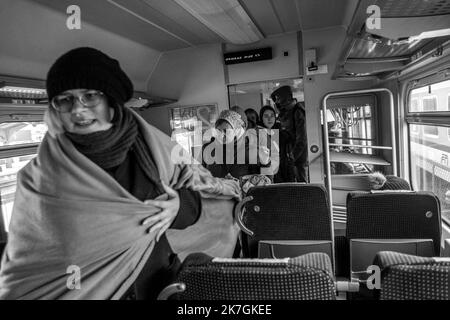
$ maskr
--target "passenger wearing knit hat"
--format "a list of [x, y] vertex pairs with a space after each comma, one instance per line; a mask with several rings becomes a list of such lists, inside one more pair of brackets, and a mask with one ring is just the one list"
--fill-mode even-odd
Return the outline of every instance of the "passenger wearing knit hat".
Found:
[[[121, 68], [118, 61], [96, 49], [87, 47], [81, 47], [69, 51], [58, 58], [48, 71], [46, 84], [48, 97], [53, 108], [49, 109], [53, 119], [59, 123], [63, 133], [68, 137], [79, 151], [103, 169], [107, 169], [120, 165], [125, 159], [129, 149], [138, 142], [144, 148], [142, 140], [137, 131], [137, 125], [133, 116], [128, 109], [124, 108], [124, 103], [133, 96], [133, 86], [131, 81]], [[79, 89], [100, 91], [106, 98], [101, 97], [95, 106], [74, 110], [76, 100], [72, 97], [70, 110], [59, 110], [54, 104], [53, 99], [59, 95], [71, 91], [69, 95], [78, 94]], [[148, 174], [152, 176], [155, 172], [154, 165], [153, 168], [148, 167]], [[149, 151], [142, 149], [139, 154], [143, 156]], [[149, 162], [145, 161], [143, 166]]]
[[130, 79], [121, 68], [119, 62], [100, 51], [96, 49], [87, 47], [81, 47], [69, 51], [56, 60], [48, 72], [46, 85], [49, 102], [57, 95], [67, 90], [74, 89], [94, 89], [102, 92], [120, 105], [131, 99], [133, 95], [133, 85]]
[[121, 68], [119, 62], [97, 49], [84, 47], [71, 50], [57, 59], [48, 72], [46, 84], [49, 101], [51, 105], [46, 115], [50, 136], [65, 144], [71, 142], [77, 151], [112, 177], [121, 187], [140, 201], [150, 205], [150, 201], [162, 195], [168, 196], [161, 203], [160, 211], [155, 213], [146, 228], [153, 228], [158, 240], [138, 277], [125, 298], [134, 296], [138, 299], [155, 299], [157, 295], [171, 280], [171, 272], [175, 272], [178, 259], [172, 250], [164, 232], [170, 227], [183, 229], [197, 220], [201, 211], [201, 199], [199, 193], [185, 187], [175, 190], [162, 184], [159, 167], [154, 156], [167, 151], [156, 149], [146, 141], [138, 121], [145, 122], [123, 104], [133, 97], [133, 83]]

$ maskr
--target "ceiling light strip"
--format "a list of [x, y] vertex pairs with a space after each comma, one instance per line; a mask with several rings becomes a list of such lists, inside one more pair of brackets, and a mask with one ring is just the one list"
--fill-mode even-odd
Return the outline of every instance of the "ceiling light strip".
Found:
[[142, 16], [119, 4], [112, 0], [108, 0], [106, 1], [117, 7], [143, 21], [164, 32], [181, 41], [187, 44], [192, 47], [196, 46], [195, 45], [164, 28], [143, 17]]
[[175, 0], [175, 2], [215, 33], [229, 42], [235, 44], [246, 44], [255, 42], [264, 39], [263, 35], [244, 9], [237, 0]]
[[190, 7], [185, 5], [182, 1], [176, 0], [174, 1], [178, 4], [207, 27], [214, 32], [224, 39], [228, 39], [226, 35], [221, 32], [215, 26], [210, 23], [199, 14], [195, 10]]
[[259, 24], [258, 25], [257, 21], [251, 13], [250, 10], [247, 5], [243, 2], [245, 0], [237, 0], [238, 3], [242, 8], [244, 12], [249, 18], [252, 24], [253, 23], [255, 25], [256, 29], [256, 31], [260, 33], [263, 38], [266, 38], [267, 35], [263, 32], [263, 30]]
[[0, 88], [0, 92], [17, 93], [37, 94], [39, 94], [46, 95], [46, 91], [45, 89], [29, 88], [23, 87], [9, 86], [5, 86]]

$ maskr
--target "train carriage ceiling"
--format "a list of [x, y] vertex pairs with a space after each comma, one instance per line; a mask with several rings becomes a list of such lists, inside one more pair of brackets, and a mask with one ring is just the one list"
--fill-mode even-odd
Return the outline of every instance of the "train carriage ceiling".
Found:
[[[404, 67], [419, 50], [424, 51], [433, 49], [449, 37], [436, 37], [410, 41], [407, 37], [413, 28], [399, 28], [399, 17], [418, 17], [417, 24], [419, 29], [430, 24], [430, 18], [441, 17], [432, 20], [441, 28], [449, 22], [445, 15], [450, 14], [450, 0], [56, 0], [0, 0], [0, 32], [10, 32], [2, 37], [2, 51], [21, 59], [16, 61], [38, 61], [41, 65], [49, 63], [48, 57], [54, 57], [71, 44], [69, 39], [63, 43], [57, 42], [67, 38], [67, 28], [53, 28], [44, 13], [49, 10], [59, 17], [60, 22], [67, 18], [67, 6], [75, 4], [80, 5], [82, 22], [126, 39], [148, 49], [140, 49], [141, 54], [137, 61], [146, 61], [145, 66], [139, 66], [122, 47], [117, 55], [129, 68], [131, 75], [142, 83], [157, 63], [159, 54], [168, 51], [216, 43], [227, 43], [242, 44], [255, 42], [255, 40], [297, 31], [306, 31], [342, 26], [348, 30], [339, 60], [334, 73], [334, 78], [349, 78], [382, 77]], [[381, 9], [381, 16], [389, 20], [389, 28], [382, 28], [381, 32], [370, 32], [365, 27], [368, 5], [377, 4]], [[83, 43], [85, 37], [92, 37], [86, 43], [96, 42], [95, 38], [88, 33], [79, 36], [73, 46]], [[24, 8], [31, 8], [44, 14], [23, 13]], [[16, 17], [33, 19], [32, 23], [24, 23]], [[109, 43], [110, 51], [114, 48], [114, 43]], [[18, 36], [27, 44], [20, 43]], [[21, 28], [30, 30], [13, 31]]]
[[[242, 20], [254, 26], [255, 32], [262, 38], [296, 31], [317, 29], [343, 25], [345, 19], [355, 8], [358, 0], [183, 0], [57, 0], [34, 0], [32, 1], [54, 9], [64, 13], [69, 5], [76, 4], [82, 8], [82, 19], [90, 23], [162, 52], [211, 43], [226, 42], [233, 43], [233, 39], [224, 38], [223, 34], [227, 34], [227, 30], [220, 31], [214, 28], [233, 30], [233, 22], [237, 25], [244, 14], [249, 20]], [[248, 38], [250, 44], [253, 38]]]
[[[248, 44], [256, 40], [301, 30], [305, 31], [343, 25], [347, 27], [359, 0], [0, 0], [0, 32], [2, 36], [2, 49], [0, 55], [8, 58], [8, 67], [0, 65], [0, 75], [14, 75], [24, 76], [29, 73], [31, 78], [36, 77], [42, 79], [53, 57], [57, 56], [71, 47], [97, 44], [107, 52], [117, 57], [124, 65], [127, 71], [142, 90], [146, 87], [144, 83], [158, 62], [159, 55], [164, 52], [208, 44], [221, 43]], [[67, 18], [67, 7], [75, 4], [81, 8], [81, 19], [84, 26], [80, 32], [72, 32], [67, 29], [64, 22]], [[129, 40], [118, 44], [112, 39], [124, 38]], [[131, 44], [129, 51], [123, 49]], [[145, 61], [144, 65], [136, 61]], [[134, 52], [131, 59], [130, 52]]]

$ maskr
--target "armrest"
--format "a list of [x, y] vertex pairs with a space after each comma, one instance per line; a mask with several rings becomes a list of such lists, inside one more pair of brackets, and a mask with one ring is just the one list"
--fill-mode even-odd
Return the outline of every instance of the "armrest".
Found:
[[446, 239], [444, 243], [444, 248], [443, 255], [441, 256], [446, 257], [450, 257], [450, 238], [448, 239]]
[[183, 283], [174, 283], [164, 288], [160, 293], [157, 298], [157, 300], [168, 300], [168, 298], [174, 294], [184, 292], [186, 289], [186, 285]]
[[337, 292], [359, 292], [360, 288], [360, 284], [359, 282], [343, 281], [336, 281], [335, 283], [335, 287]]
[[234, 216], [240, 229], [245, 233], [253, 237], [254, 233], [244, 225], [243, 221], [243, 217], [245, 210], [245, 206], [244, 208], [245, 203], [250, 201], [253, 200], [253, 196], [248, 196], [250, 197], [246, 197], [241, 201], [239, 202], [235, 208]]
[[[352, 272], [365, 271], [367, 267], [374, 264], [373, 262], [378, 253], [385, 251], [394, 252], [395, 261], [404, 256], [399, 254], [405, 254], [413, 256], [418, 256], [418, 258], [429, 257], [433, 257], [434, 252], [432, 239], [349, 239], [350, 247], [350, 275]], [[384, 259], [389, 263], [390, 263], [394, 260]], [[380, 257], [391, 256], [391, 254], [379, 256]], [[384, 263], [378, 264], [382, 269]]]
[[290, 257], [296, 257], [304, 255], [310, 253], [325, 253], [332, 260], [332, 250], [333, 246], [332, 241], [322, 240], [260, 240], [258, 244], [258, 257], [261, 258], [273, 258], [271, 259]]
[[390, 251], [381, 251], [376, 254], [373, 264], [379, 266], [383, 271], [383, 269], [397, 265], [406, 264], [410, 265], [434, 262], [434, 259], [429, 257], [424, 257], [408, 254], [398, 252]]

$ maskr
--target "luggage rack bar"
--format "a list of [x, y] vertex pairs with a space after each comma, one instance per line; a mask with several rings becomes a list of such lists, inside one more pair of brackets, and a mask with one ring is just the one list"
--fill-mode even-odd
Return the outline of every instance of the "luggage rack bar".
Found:
[[346, 147], [363, 148], [377, 149], [392, 150], [392, 147], [384, 146], [375, 146], [363, 145], [347, 144], [343, 144], [329, 143], [329, 146], [341, 146]]

